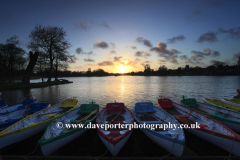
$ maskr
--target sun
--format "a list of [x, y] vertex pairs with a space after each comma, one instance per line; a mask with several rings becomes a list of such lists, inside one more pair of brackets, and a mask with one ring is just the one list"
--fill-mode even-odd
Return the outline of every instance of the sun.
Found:
[[126, 68], [123, 66], [120, 67], [120, 72], [122, 73], [126, 73]]

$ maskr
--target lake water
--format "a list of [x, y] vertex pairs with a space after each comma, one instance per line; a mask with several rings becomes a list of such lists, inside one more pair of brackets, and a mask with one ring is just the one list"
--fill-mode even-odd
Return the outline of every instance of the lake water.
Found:
[[[160, 95], [171, 99], [178, 103], [181, 99], [182, 95], [193, 97], [202, 102], [202, 97], [215, 98], [231, 98], [237, 94], [236, 89], [240, 89], [240, 76], [171, 76], [165, 77], [125, 76], [110, 76], [108, 77], [86, 77], [64, 78], [74, 82], [70, 84], [56, 85], [47, 87], [21, 90], [16, 90], [2, 91], [2, 98], [6, 99], [9, 105], [15, 104], [33, 96], [37, 97], [39, 101], [46, 100], [53, 105], [60, 102], [69, 97], [77, 97], [80, 104], [87, 103], [94, 101], [103, 107], [108, 103], [116, 101], [125, 103], [125, 105], [131, 109], [133, 109], [135, 103], [141, 101], [148, 101], [153, 102], [157, 107], [157, 101]], [[97, 134], [96, 130], [89, 130], [89, 131], [53, 153], [51, 156], [74, 156], [97, 157], [105, 153], [104, 157], [112, 157], [111, 152], [106, 152], [106, 148]], [[168, 155], [169, 153], [160, 147], [143, 134], [140, 130], [134, 129], [133, 133], [118, 155], [118, 157], [160, 157]], [[185, 132], [186, 139], [184, 152], [182, 157], [201, 156], [229, 156], [228, 152], [190, 133]], [[28, 155], [30, 152], [32, 156], [40, 156], [42, 155], [40, 147], [36, 148], [36, 146], [44, 131], [43, 131], [31, 137], [18, 143], [12, 145], [4, 149], [0, 150], [0, 155]], [[30, 82], [39, 82], [42, 80], [33, 80]], [[33, 152], [34, 147], [37, 149]]]
[[[103, 107], [108, 103], [116, 101], [125, 103], [128, 108], [133, 109], [135, 103], [143, 101], [152, 102], [157, 105], [158, 96], [164, 96], [171, 99], [177, 103], [181, 100], [183, 95], [194, 98], [201, 102], [203, 97], [212, 98], [225, 98], [229, 99], [237, 95], [236, 89], [240, 89], [240, 76], [168, 76], [164, 77], [152, 76], [109, 76], [105, 77], [69, 77], [65, 78], [74, 83], [60, 85], [56, 85], [43, 88], [35, 88], [31, 89], [2, 91], [2, 98], [5, 98], [8, 104], [11, 105], [18, 103], [34, 95], [39, 101], [46, 100], [53, 105], [60, 102], [69, 97], [77, 97], [80, 104], [87, 103], [94, 101], [102, 107]], [[31, 80], [31, 82], [41, 82], [41, 78], [37, 80]]]

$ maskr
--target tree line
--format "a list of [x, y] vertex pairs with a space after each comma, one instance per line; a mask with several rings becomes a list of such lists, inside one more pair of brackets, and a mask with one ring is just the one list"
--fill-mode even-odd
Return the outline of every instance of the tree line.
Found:
[[74, 59], [74, 55], [70, 55], [68, 48], [69, 49], [71, 45], [66, 38], [67, 34], [62, 27], [54, 26], [43, 26], [39, 24], [34, 28], [29, 35], [30, 41], [27, 45], [27, 49], [32, 50], [28, 53], [20, 47], [19, 42], [19, 38], [15, 35], [6, 40], [5, 44], [0, 44], [0, 73], [1, 75], [0, 82], [3, 83], [7, 81], [11, 83], [13, 79], [17, 77], [22, 77], [22, 84], [30, 84], [30, 78], [31, 74], [35, 69], [35, 72], [40, 72], [42, 76], [44, 71], [48, 71], [48, 82], [50, 82], [54, 71], [55, 81], [57, 81], [58, 74], [57, 74], [59, 70], [65, 70], [69, 67], [68, 63]]

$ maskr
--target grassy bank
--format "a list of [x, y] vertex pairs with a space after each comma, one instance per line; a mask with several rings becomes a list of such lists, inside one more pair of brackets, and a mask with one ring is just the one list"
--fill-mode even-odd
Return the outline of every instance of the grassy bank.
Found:
[[21, 89], [36, 88], [47, 87], [53, 85], [65, 84], [69, 83], [73, 83], [73, 82], [65, 80], [66, 81], [59, 81], [45, 82], [35, 83], [31, 83], [28, 85], [23, 85], [20, 83], [8, 83], [0, 84], [0, 90], [10, 90]]

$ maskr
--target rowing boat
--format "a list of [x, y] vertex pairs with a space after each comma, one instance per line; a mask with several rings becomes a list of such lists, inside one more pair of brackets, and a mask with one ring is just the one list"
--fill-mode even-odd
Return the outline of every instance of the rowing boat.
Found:
[[[163, 97], [159, 99], [158, 100], [159, 107], [165, 110], [172, 115], [181, 123], [188, 126], [186, 130], [200, 137], [201, 138], [214, 144], [221, 148], [226, 150], [232, 153], [237, 156], [240, 156], [239, 147], [240, 149], [240, 135], [239, 135], [221, 123], [197, 111], [179, 104], [173, 102], [169, 99]], [[196, 125], [196, 123], [198, 124], [200, 125]]]
[[10, 112], [14, 112], [20, 110], [25, 110], [26, 105], [30, 105], [37, 102], [36, 98], [34, 96], [33, 98], [24, 100], [23, 102], [15, 105], [2, 107], [0, 109], [0, 115], [12, 113]]
[[[106, 126], [97, 128], [97, 131], [100, 138], [104, 144], [106, 146], [113, 156], [116, 156], [125, 144], [129, 138], [132, 132], [132, 131], [129, 125], [132, 124], [133, 126], [134, 118], [134, 117], [130, 110], [123, 104], [125, 103], [120, 103], [114, 102], [116, 103], [108, 103], [105, 108], [102, 109], [98, 115], [96, 119], [96, 125], [104, 125]], [[112, 125], [111, 126], [115, 125], [116, 123], [116, 126], [112, 128], [104, 128], [108, 125]], [[126, 127], [122, 128], [119, 125], [121, 124], [125, 126]]]
[[69, 98], [60, 103], [44, 109], [28, 116], [19, 121], [7, 128], [1, 132], [0, 133], [0, 148], [2, 148], [9, 145], [17, 142], [27, 138], [43, 130], [56, 118], [60, 116], [67, 111], [78, 106], [78, 100], [74, 98]]
[[9, 105], [6, 104], [5, 99], [0, 99], [0, 112], [1, 114], [1, 109], [7, 107]]
[[240, 99], [239, 99], [233, 98], [235, 99], [229, 99], [231, 100], [225, 99], [221, 99], [221, 101], [223, 101], [225, 103], [229, 104], [240, 107]]
[[[143, 125], [145, 124], [149, 126], [141, 129], [142, 132], [153, 141], [166, 150], [174, 155], [174, 156], [179, 157], [181, 156], [184, 150], [185, 140], [184, 132], [182, 128], [177, 128], [178, 127], [180, 126], [179, 122], [171, 115], [163, 110], [155, 106], [153, 106], [153, 103], [149, 102], [140, 102], [135, 104], [134, 111], [134, 116], [136, 121], [139, 125]], [[165, 129], [162, 128], [163, 124], [166, 125], [174, 125], [177, 127], [176, 128], [172, 127], [173, 128], [169, 127]], [[149, 127], [154, 125], [156, 127], [155, 129], [151, 128], [152, 127]]]
[[[10, 126], [18, 121], [22, 119], [28, 115], [30, 115], [43, 109], [50, 106], [50, 103], [46, 103], [46, 101], [45, 101], [41, 103], [33, 103], [29, 105], [30, 104], [23, 105], [21, 105], [14, 111], [0, 115], [0, 131], [1, 131]], [[31, 101], [31, 102], [35, 102], [36, 101]], [[30, 101], [28, 102], [30, 103]]]
[[239, 112], [225, 108], [212, 105], [210, 105], [198, 102], [193, 98], [187, 98], [183, 97], [182, 101], [181, 99], [181, 104], [187, 107], [191, 108], [200, 112], [220, 122], [228, 127], [233, 130], [240, 133], [240, 112]]
[[238, 111], [240, 111], [240, 107], [235, 105], [226, 103], [219, 99], [211, 99], [203, 98], [203, 102], [206, 104], [215, 105], [213, 106], [218, 106], [233, 110]]
[[[39, 142], [43, 155], [46, 156], [50, 154], [65, 145], [78, 137], [87, 131], [87, 128], [86, 128], [89, 123], [93, 123], [99, 111], [99, 105], [95, 104], [92, 102], [89, 104], [83, 104], [79, 107], [65, 113], [61, 116], [54, 120], [48, 127]], [[72, 126], [71, 128], [67, 128], [66, 125]]]

